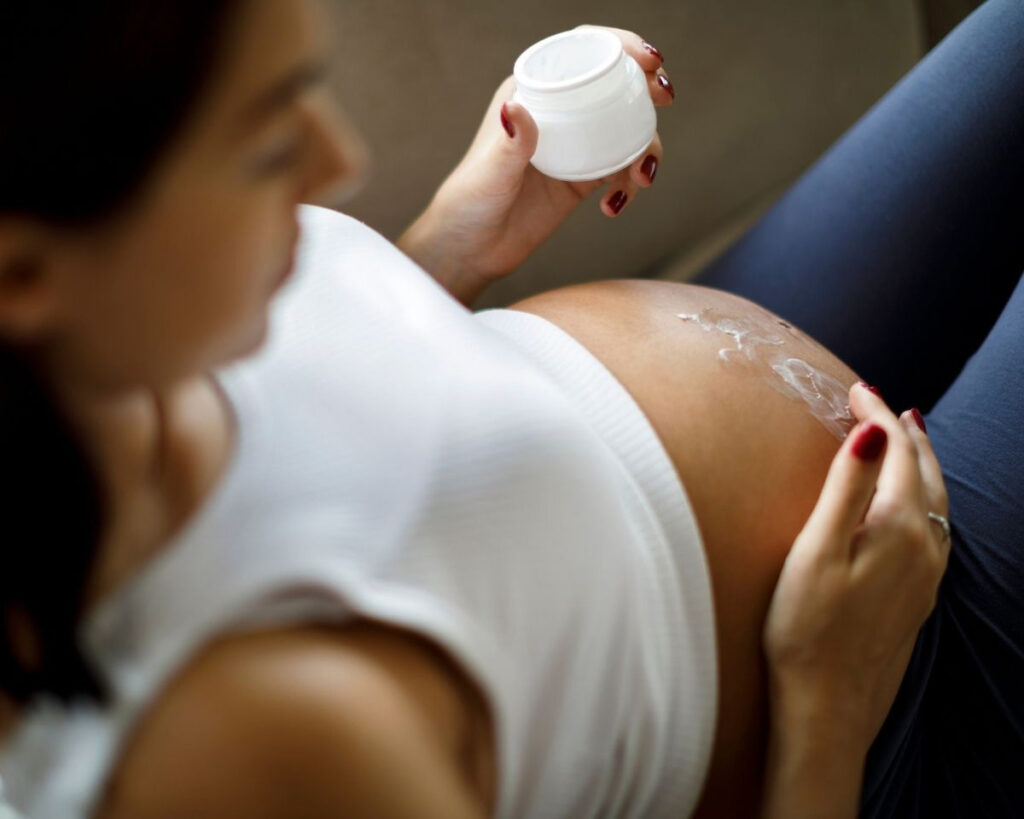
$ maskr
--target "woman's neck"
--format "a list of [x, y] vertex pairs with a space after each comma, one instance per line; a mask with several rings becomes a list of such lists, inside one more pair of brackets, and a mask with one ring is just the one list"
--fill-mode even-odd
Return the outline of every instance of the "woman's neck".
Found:
[[62, 402], [96, 466], [109, 503], [106, 527], [102, 535], [85, 596], [86, 611], [115, 589], [152, 558], [198, 507], [225, 465], [232, 445], [230, 412], [209, 376], [196, 376], [162, 391], [142, 389], [113, 396], [66, 392]]
[[[124, 583], [158, 552], [195, 511], [218, 480], [229, 459], [234, 440], [234, 416], [229, 403], [212, 378], [200, 375], [161, 393], [143, 390], [105, 400], [84, 394], [65, 393], [62, 405], [97, 469], [108, 498], [108, 525], [102, 534], [85, 596], [84, 607], [86, 611]], [[0, 691], [0, 743], [8, 736], [21, 713], [18, 704]]]

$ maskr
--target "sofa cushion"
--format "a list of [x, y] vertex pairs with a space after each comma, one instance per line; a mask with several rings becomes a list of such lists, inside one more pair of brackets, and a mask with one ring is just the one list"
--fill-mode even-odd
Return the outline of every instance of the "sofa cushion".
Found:
[[586, 22], [635, 30], [660, 49], [677, 94], [673, 106], [659, 109], [659, 132], [666, 152], [655, 183], [612, 220], [599, 212], [597, 191], [511, 278], [494, 285], [475, 306], [499, 306], [551, 287], [592, 279], [662, 274], [680, 255], [692, 257], [704, 243], [745, 220], [810, 163], [923, 54], [921, 27], [915, 0], [791, 0], [763, 3], [735, 0], [688, 2], [653, 0], [628, 6], [608, 0], [522, 0], [515, 4], [457, 0], [332, 0], [339, 60], [335, 88], [343, 108], [373, 149], [374, 172], [366, 189], [342, 208], [394, 240], [416, 216], [468, 147], [492, 95], [523, 49], [545, 36]]

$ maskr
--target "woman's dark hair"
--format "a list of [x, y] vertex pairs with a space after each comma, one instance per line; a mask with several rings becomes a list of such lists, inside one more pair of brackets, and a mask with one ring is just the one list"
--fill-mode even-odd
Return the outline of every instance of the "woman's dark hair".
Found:
[[[241, 0], [79, 0], [58, 4], [31, 1], [0, 3], [0, 219], [15, 215], [53, 226], [83, 230], [109, 222], [132, 208], [162, 156], [169, 151], [219, 65], [230, 23]], [[76, 639], [84, 592], [109, 509], [98, 472], [28, 352], [0, 339], [0, 451], [3, 476], [0, 581], [0, 689], [21, 703], [43, 693], [67, 701], [80, 696], [104, 699], [104, 686]], [[24, 650], [26, 625], [32, 650]]]

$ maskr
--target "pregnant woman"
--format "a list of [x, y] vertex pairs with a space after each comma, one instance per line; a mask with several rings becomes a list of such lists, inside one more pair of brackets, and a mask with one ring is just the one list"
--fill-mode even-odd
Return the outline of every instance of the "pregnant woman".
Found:
[[[653, 176], [662, 148], [605, 181], [573, 186], [540, 176], [528, 164], [537, 130], [502, 83], [467, 154], [396, 247], [359, 221], [325, 208], [362, 179], [367, 155], [318, 84], [327, 28], [316, 3], [299, 0], [133, 3], [109, 0], [51, 18], [35, 3], [0, 11], [5, 96], [0, 104], [0, 408], [6, 433], [0, 774], [10, 801], [30, 817], [419, 816], [941, 815], [1015, 815], [1024, 805], [1019, 783], [1022, 661], [1021, 448], [1022, 250], [1019, 240], [1024, 13], [1012, 0], [990, 0], [927, 58], [696, 285], [621, 280], [560, 288], [500, 310], [468, 310], [485, 284], [513, 269], [603, 182], [602, 210], [612, 218]], [[631, 32], [615, 30], [647, 74], [656, 105], [672, 103], [660, 55]], [[914, 399], [931, 412], [895, 415], [852, 366], [898, 406]], [[968, 293], [957, 287], [967, 269], [987, 277]]]

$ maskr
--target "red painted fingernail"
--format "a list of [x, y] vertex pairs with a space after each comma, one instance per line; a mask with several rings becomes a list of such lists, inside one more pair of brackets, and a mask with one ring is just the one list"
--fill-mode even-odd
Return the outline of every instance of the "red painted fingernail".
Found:
[[655, 47], [649, 43], [643, 40], [642, 44], [643, 48], [663, 62], [664, 62], [664, 58], [661, 52]]
[[653, 155], [648, 155], [643, 162], [641, 166], [641, 173], [645, 175], [651, 183], [653, 181], [657, 170], [658, 164], [656, 157]]
[[667, 76], [659, 74], [657, 77], [658, 84], [664, 89], [669, 92], [674, 100], [675, 95], [675, 91], [670, 81]]
[[621, 190], [615, 192], [612, 197], [608, 200], [608, 204], [611, 210], [616, 214], [620, 212], [627, 199], [627, 194]]
[[500, 116], [501, 122], [509, 137], [514, 138], [515, 134], [515, 130], [513, 125], [507, 117], [506, 108], [507, 103], [503, 103], [501, 107]]
[[887, 441], [887, 434], [883, 428], [876, 424], [869, 424], [858, 436], [851, 448], [854, 455], [865, 461], [872, 461], [877, 459], [884, 449]]
[[882, 392], [877, 388], [862, 381], [858, 383], [866, 389], [874, 394], [880, 398], [882, 398]]
[[925, 422], [921, 413], [917, 407], [911, 409], [911, 414], [914, 420], [921, 430], [927, 434]]

